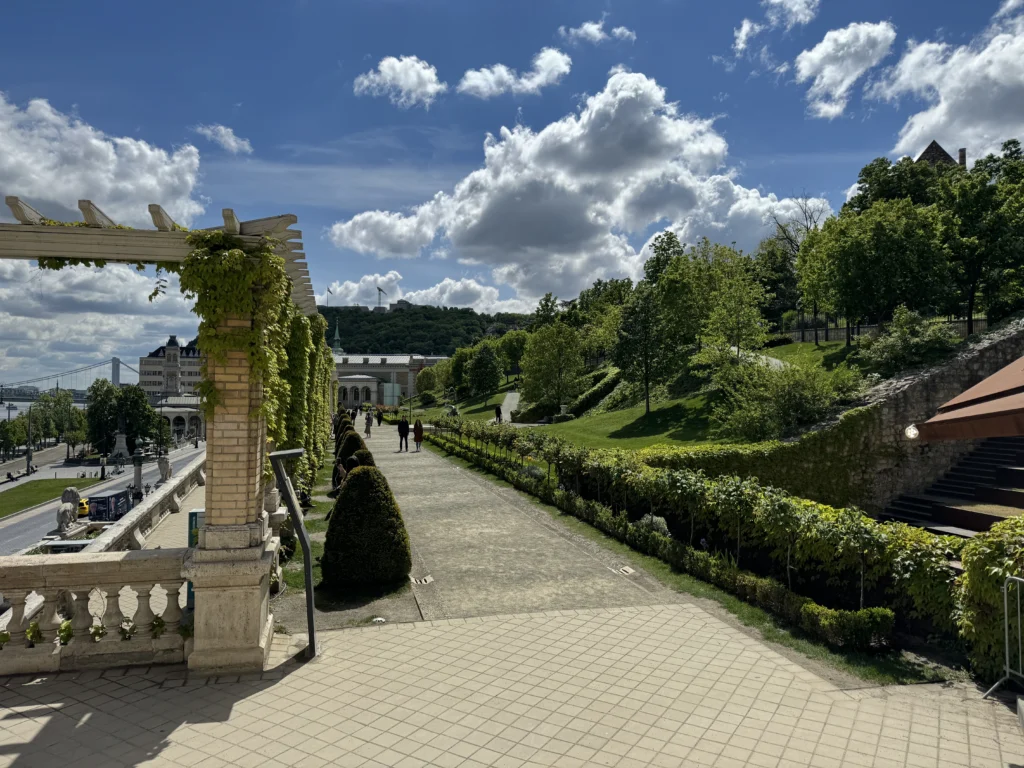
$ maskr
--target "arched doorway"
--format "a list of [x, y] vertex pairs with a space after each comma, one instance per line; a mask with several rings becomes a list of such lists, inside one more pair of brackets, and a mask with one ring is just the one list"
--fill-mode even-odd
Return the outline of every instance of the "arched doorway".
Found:
[[348, 388], [343, 387], [340, 392], [341, 398], [341, 403], [346, 403], [348, 400]]
[[358, 387], [352, 387], [352, 401], [353, 405], [357, 406], [360, 401], [360, 395]]
[[175, 436], [180, 439], [184, 434], [186, 426], [186, 422], [184, 417], [179, 415], [174, 417], [172, 423], [172, 430]]
[[374, 399], [372, 395], [369, 387], [364, 387], [363, 392], [363, 398], [364, 402], [373, 402]]

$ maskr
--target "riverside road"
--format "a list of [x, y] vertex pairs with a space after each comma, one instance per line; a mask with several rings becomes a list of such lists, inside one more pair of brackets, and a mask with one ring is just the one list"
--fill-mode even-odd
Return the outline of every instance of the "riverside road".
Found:
[[[13, 554], [34, 544], [55, 529], [59, 500], [47, 504], [34, 511], [0, 519], [0, 556]], [[86, 497], [92, 493], [123, 488], [133, 481], [133, 468], [129, 462], [123, 474], [115, 475], [107, 481], [91, 486], [81, 493]], [[169, 454], [172, 464], [176, 470], [182, 469], [193, 460], [205, 453], [205, 442], [197, 449], [190, 445], [173, 451]], [[65, 470], [62, 459], [47, 466], [39, 466], [39, 472], [32, 479], [53, 478], [55, 472], [61, 477], [67, 476], [69, 487], [74, 485], [74, 474], [81, 469], [76, 467]], [[155, 461], [143, 465], [143, 483], [157, 484], [159, 479], [159, 468]]]

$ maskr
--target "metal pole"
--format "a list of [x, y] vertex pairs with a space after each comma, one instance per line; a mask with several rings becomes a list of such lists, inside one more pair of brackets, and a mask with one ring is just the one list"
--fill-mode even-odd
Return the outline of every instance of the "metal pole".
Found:
[[32, 420], [31, 422], [32, 405], [30, 405], [28, 411], [28, 422], [26, 448], [26, 475], [31, 474], [31, 468], [32, 450], [31, 446], [32, 436]]
[[998, 689], [1002, 684], [1010, 679], [1010, 661], [1009, 638], [1008, 590], [1010, 578], [1006, 578], [1002, 589], [1004, 601], [1004, 633], [1005, 655], [1005, 665], [1004, 676], [997, 681], [981, 698], [985, 699]]
[[304, 566], [307, 624], [309, 641], [305, 654], [308, 660], [320, 655], [315, 628], [313, 580], [311, 547], [308, 534], [305, 529], [299, 504], [292, 485], [285, 468], [285, 462], [290, 459], [297, 459], [305, 453], [303, 447], [270, 453], [269, 457], [277, 480], [278, 488], [281, 492], [293, 524], [294, 530], [302, 548], [304, 556]]

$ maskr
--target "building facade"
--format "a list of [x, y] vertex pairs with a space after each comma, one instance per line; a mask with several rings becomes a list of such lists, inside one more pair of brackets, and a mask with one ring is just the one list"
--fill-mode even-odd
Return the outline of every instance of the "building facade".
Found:
[[160, 396], [170, 396], [194, 393], [201, 379], [201, 356], [194, 340], [182, 347], [175, 335], [171, 335], [167, 343], [139, 360], [139, 384], [151, 399]]
[[347, 354], [341, 347], [340, 329], [336, 325], [332, 348], [339, 387], [338, 394], [338, 407], [347, 409], [356, 408], [368, 402], [374, 405], [400, 405], [403, 400], [416, 394], [415, 378], [421, 369], [434, 365], [447, 358], [443, 356], [429, 356], [410, 354]]

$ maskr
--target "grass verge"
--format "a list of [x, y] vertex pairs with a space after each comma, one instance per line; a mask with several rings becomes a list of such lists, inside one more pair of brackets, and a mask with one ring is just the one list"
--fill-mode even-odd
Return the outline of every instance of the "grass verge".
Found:
[[714, 602], [745, 626], [757, 631], [764, 640], [794, 651], [817, 662], [876, 685], [890, 685], [968, 679], [967, 673], [912, 653], [896, 650], [876, 654], [841, 651], [807, 638], [802, 632], [785, 624], [773, 615], [689, 574], [680, 573], [659, 559], [640, 553], [587, 524], [514, 488], [511, 484], [457, 457], [452, 456], [430, 443], [425, 443], [427, 449], [466, 469], [473, 471], [499, 486], [514, 490], [523, 499], [541, 509], [572, 532], [599, 544], [617, 557], [629, 561], [634, 567], [641, 568], [675, 591], [700, 599]]
[[704, 395], [695, 395], [682, 399], [672, 400], [653, 406], [650, 413], [646, 414], [644, 405], [596, 414], [543, 428], [546, 434], [553, 434], [588, 448], [615, 448], [638, 449], [657, 444], [680, 444], [695, 445], [714, 441], [708, 438], [710, 408]]
[[[26, 508], [59, 498], [62, 491], [69, 486], [76, 487], [81, 491], [99, 482], [100, 478], [59, 478], [38, 480], [19, 481], [17, 486], [0, 493], [0, 519]], [[84, 498], [88, 495], [83, 493]]]

